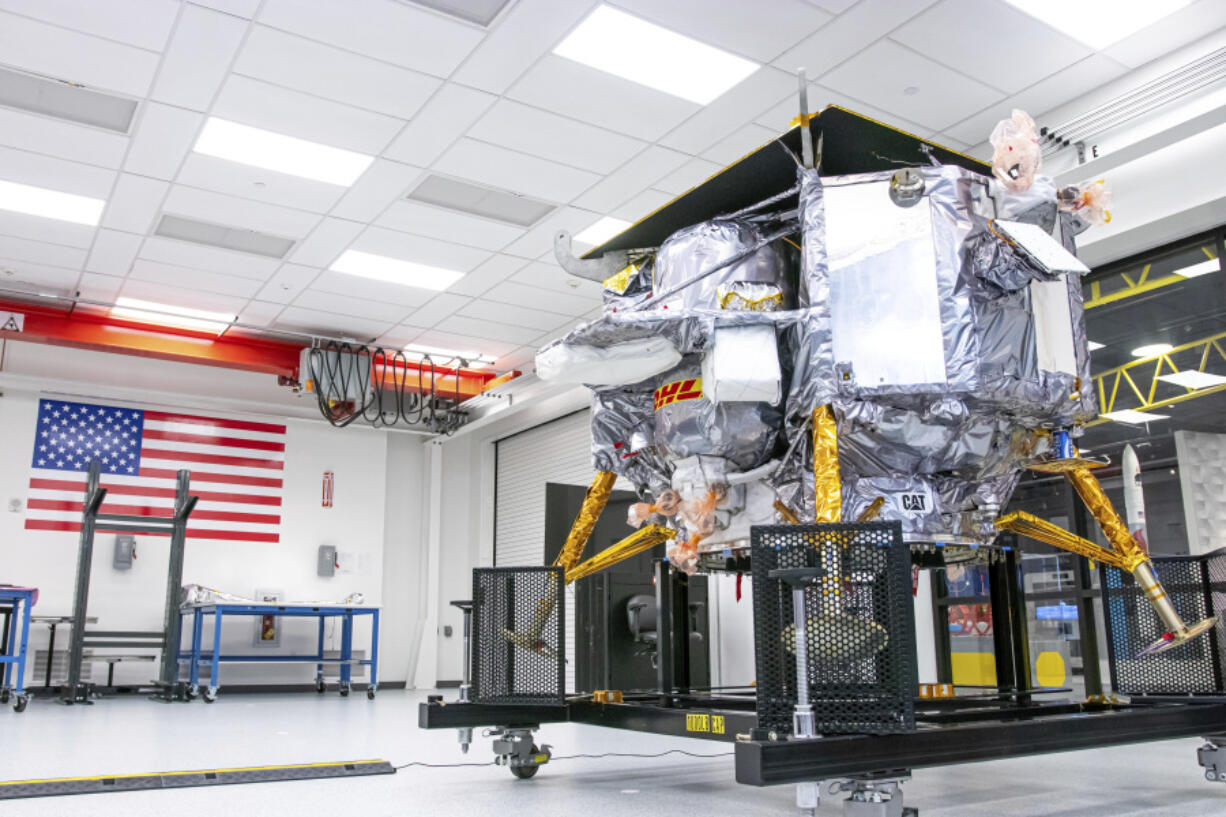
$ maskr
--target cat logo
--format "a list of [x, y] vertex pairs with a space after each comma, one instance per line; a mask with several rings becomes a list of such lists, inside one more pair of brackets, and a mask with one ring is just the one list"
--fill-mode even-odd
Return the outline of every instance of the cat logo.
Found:
[[654, 410], [658, 411], [663, 407], [679, 401], [697, 399], [703, 397], [701, 377], [667, 383], [654, 391]]
[[904, 511], [908, 511], [923, 512], [927, 511], [927, 497], [922, 494], [903, 494], [901, 497], [902, 507]]

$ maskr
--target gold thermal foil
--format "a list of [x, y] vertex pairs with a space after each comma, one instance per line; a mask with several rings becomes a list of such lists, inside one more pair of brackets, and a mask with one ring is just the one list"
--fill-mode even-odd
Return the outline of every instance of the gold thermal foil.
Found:
[[879, 496], [870, 503], [859, 515], [855, 521], [862, 523], [873, 521], [878, 517], [885, 502], [885, 498]]
[[994, 523], [997, 529], [1011, 532], [1096, 560], [1122, 568], [1127, 567], [1120, 555], [1042, 519], [1023, 511], [1018, 511], [1000, 518]]
[[774, 508], [785, 522], [789, 524], [800, 524], [800, 521], [796, 514], [785, 504], [781, 500], [777, 499], [773, 503]]
[[578, 564], [591, 533], [610, 496], [616, 477], [615, 473], [602, 471], [597, 473], [584, 498], [583, 503], [554, 565], [562, 567], [564, 572], [568, 572]]
[[651, 548], [676, 536], [676, 530], [653, 524], [645, 526], [571, 569], [567, 569], [565, 579], [568, 584], [581, 578], [591, 575]]
[[815, 523], [835, 523], [841, 520], [841, 482], [838, 456], [836, 424], [832, 408], [828, 405], [815, 409], [813, 417], [813, 461], [815, 502]]
[[1131, 572], [1139, 564], [1146, 561], [1147, 557], [1144, 551], [1133, 538], [1124, 522], [1116, 511], [1097, 480], [1088, 469], [1073, 469], [1064, 473], [1096, 520], [1110, 543], [1123, 561], [1123, 566]]

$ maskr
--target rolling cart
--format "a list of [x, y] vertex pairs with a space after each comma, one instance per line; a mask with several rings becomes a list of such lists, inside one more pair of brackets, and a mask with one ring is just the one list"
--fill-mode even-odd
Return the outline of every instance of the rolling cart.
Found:
[[25, 711], [30, 697], [24, 686], [24, 678], [32, 607], [37, 599], [38, 591], [34, 588], [0, 586], [0, 608], [7, 613], [5, 637], [3, 641], [4, 653], [0, 657], [0, 663], [3, 667], [2, 683], [0, 687], [0, 703], [6, 703], [14, 697], [14, 710], [19, 713]]

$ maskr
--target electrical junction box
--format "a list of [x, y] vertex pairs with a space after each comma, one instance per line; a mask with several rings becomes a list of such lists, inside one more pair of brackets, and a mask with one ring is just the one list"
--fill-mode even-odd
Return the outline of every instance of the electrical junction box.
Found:
[[116, 537], [113, 561], [113, 567], [117, 570], [128, 570], [132, 568], [135, 556], [135, 538], [130, 535], [120, 535]]
[[321, 577], [331, 577], [335, 575], [336, 569], [336, 565], [337, 551], [335, 546], [325, 545], [320, 545], [318, 551], [317, 575]]

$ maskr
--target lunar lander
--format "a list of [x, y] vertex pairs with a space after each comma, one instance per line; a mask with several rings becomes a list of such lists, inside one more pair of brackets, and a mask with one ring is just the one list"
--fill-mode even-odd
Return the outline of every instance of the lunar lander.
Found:
[[[569, 721], [735, 742], [737, 781], [757, 785], [848, 778], [849, 814], [901, 815], [900, 780], [914, 767], [1191, 735], [1226, 735], [1226, 698], [1050, 701], [1032, 690], [1016, 549], [1001, 531], [1047, 543], [1112, 566], [1150, 607], [1131, 606], [1155, 637], [1126, 658], [1143, 661], [1195, 650], [1226, 673], [1225, 642], [1210, 605], [1204, 615], [1185, 622], [1180, 591], [1168, 593], [1154, 564], [1111, 506], [1076, 444], [1081, 425], [1098, 414], [1091, 383], [1075, 237], [1088, 226], [1099, 190], [1056, 190], [1021, 149], [1016, 160], [988, 165], [834, 106], [800, 118], [794, 128], [578, 259], [565, 232], [556, 237], [557, 259], [569, 273], [605, 284], [605, 313], [538, 352], [539, 377], [590, 386], [595, 481], [553, 567], [479, 569], [475, 572], [470, 667], [460, 703], [422, 705], [423, 728], [496, 726], [495, 752], [519, 777], [531, 776], [550, 756], [532, 743], [532, 729], [546, 722]], [[566, 694], [562, 649], [563, 585], [664, 542], [671, 544], [656, 569], [659, 666], [657, 689]], [[933, 699], [918, 696], [910, 570], [970, 562], [989, 566], [998, 686], [991, 694]], [[687, 577], [697, 571], [750, 573], [753, 580], [756, 686], [741, 690], [691, 689], [677, 620], [684, 617]], [[1107, 548], [1027, 514], [1002, 512], [1027, 468], [1064, 474], [1102, 529]], [[638, 532], [584, 562], [583, 548], [618, 476], [634, 485], [641, 500], [629, 514]], [[1025, 147], [1028, 118], [1014, 117], [992, 140]], [[1226, 773], [1220, 737], [1201, 751], [1209, 776]]]

